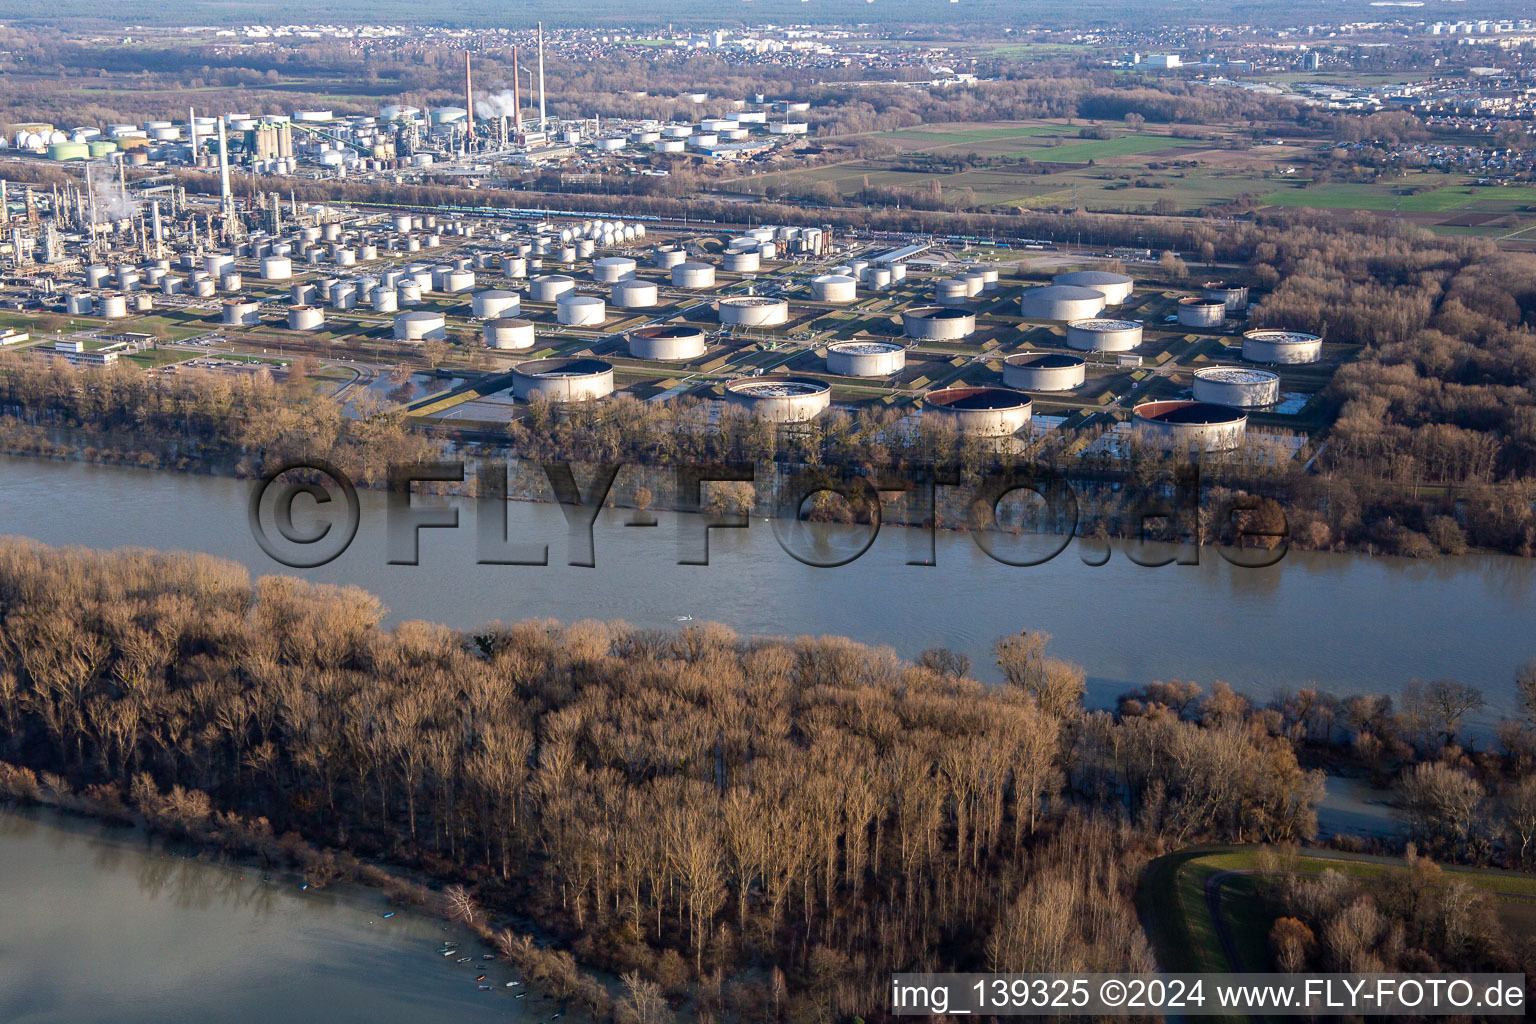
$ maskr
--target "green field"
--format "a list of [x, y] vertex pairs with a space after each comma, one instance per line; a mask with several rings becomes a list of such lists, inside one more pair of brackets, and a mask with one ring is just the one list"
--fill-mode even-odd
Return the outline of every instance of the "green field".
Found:
[[1166, 135], [1133, 134], [1106, 140], [1089, 140], [1036, 150], [1026, 150], [1012, 155], [1029, 157], [1039, 162], [1062, 163], [1084, 163], [1090, 160], [1100, 160], [1114, 157], [1158, 152], [1183, 147], [1208, 148], [1209, 144], [1200, 140], [1181, 139]]
[[1442, 212], [1480, 207], [1486, 204], [1536, 204], [1536, 186], [1447, 186], [1407, 195], [1408, 187], [1400, 183], [1383, 184], [1377, 183], [1356, 184], [1350, 183], [1315, 185], [1309, 183], [1275, 190], [1262, 199], [1268, 205], [1353, 210], [1386, 211], [1397, 209], [1407, 212]]

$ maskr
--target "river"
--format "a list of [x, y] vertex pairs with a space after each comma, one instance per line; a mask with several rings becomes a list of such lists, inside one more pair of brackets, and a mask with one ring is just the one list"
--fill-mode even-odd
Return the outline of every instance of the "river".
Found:
[[[557, 505], [511, 502], [508, 536], [549, 546], [549, 566], [476, 565], [474, 502], [462, 500], [459, 530], [421, 530], [419, 565], [389, 565], [384, 494], [361, 493], [361, 526], [346, 553], [321, 568], [292, 571], [269, 558], [254, 541], [245, 510], [254, 484], [248, 481], [21, 458], [0, 458], [0, 533], [106, 548], [127, 545], [209, 552], [242, 562], [256, 573], [291, 572], [313, 581], [356, 584], [380, 595], [396, 620], [429, 619], [465, 629], [494, 619], [621, 619], [643, 627], [675, 628], [684, 617], [724, 622], [746, 635], [841, 634], [911, 656], [928, 646], [947, 646], [972, 657], [978, 678], [997, 678], [989, 650], [996, 637], [1025, 628], [1052, 633], [1051, 652], [1085, 666], [1091, 704], [1106, 705], [1121, 691], [1156, 679], [1222, 680], [1258, 698], [1312, 684], [1341, 695], [1398, 691], [1410, 678], [1454, 678], [1483, 688], [1490, 703], [1478, 726], [1513, 710], [1513, 674], [1536, 650], [1536, 561], [1487, 554], [1432, 561], [1293, 551], [1269, 569], [1233, 567], [1207, 548], [1196, 565], [1139, 566], [1118, 550], [1101, 567], [1086, 565], [1075, 544], [1045, 564], [1022, 568], [995, 562], [965, 534], [940, 532], [935, 539], [936, 566], [907, 565], [927, 533], [887, 528], [861, 558], [839, 568], [812, 568], [783, 551], [774, 532], [785, 525], [754, 517], [748, 528], [711, 530], [708, 565], [679, 565], [679, 530], [698, 531], [698, 517], [659, 514], [654, 528], [626, 527], [631, 511], [605, 509], [594, 528], [593, 568], [570, 566], [565, 519]], [[815, 541], [846, 548], [851, 528], [826, 528]]]
[[[536, 994], [517, 1000], [504, 984], [516, 976], [503, 965], [479, 960], [483, 949], [458, 936], [475, 961], [462, 965], [436, 951], [452, 933], [441, 923], [404, 910], [393, 914], [377, 891], [301, 889], [299, 880], [177, 850], [131, 829], [110, 829], [50, 812], [0, 809], [0, 875], [5, 881], [0, 913], [0, 1018], [11, 1024], [166, 1024], [205, 1022], [325, 1021], [329, 1024], [414, 1024], [421, 1021], [547, 1021], [554, 1007]], [[495, 989], [481, 992], [474, 979], [483, 973]]]

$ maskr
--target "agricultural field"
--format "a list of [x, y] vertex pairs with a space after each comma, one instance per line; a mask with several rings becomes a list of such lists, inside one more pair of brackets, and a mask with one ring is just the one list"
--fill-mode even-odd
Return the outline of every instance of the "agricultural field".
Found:
[[1452, 235], [1480, 235], [1498, 238], [1513, 238], [1529, 232], [1536, 233], [1536, 185], [1479, 185], [1468, 175], [1430, 172], [1386, 182], [1317, 184], [1306, 180], [1289, 183], [1262, 196], [1266, 205], [1359, 211], [1394, 212], [1437, 233]]

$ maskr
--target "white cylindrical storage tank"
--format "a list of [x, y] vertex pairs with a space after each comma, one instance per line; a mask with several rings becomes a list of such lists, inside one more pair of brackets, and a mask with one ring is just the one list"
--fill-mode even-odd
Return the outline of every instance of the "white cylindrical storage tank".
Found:
[[333, 257], [338, 266], [352, 266], [356, 264], [357, 260], [357, 251], [349, 247], [343, 247], [335, 250]]
[[706, 334], [699, 328], [683, 324], [667, 324], [639, 328], [628, 333], [627, 342], [630, 355], [635, 358], [662, 361], [678, 361], [699, 358], [706, 352]]
[[612, 365], [604, 360], [590, 357], [540, 359], [518, 364], [513, 371], [513, 393], [515, 398], [526, 401], [537, 398], [558, 402], [568, 402], [600, 399], [612, 393], [614, 386]]
[[651, 145], [655, 152], [671, 154], [684, 152], [686, 148], [686, 141], [681, 138], [662, 138]]
[[246, 326], [259, 324], [259, 304], [254, 300], [246, 298], [232, 298], [224, 301], [222, 308], [222, 323], [226, 325]]
[[1003, 379], [1008, 387], [1026, 391], [1066, 391], [1081, 386], [1086, 379], [1086, 361], [1083, 357], [1062, 353], [1044, 353], [1024, 352], [1007, 357], [1004, 362]]
[[1202, 297], [1208, 300], [1220, 301], [1226, 306], [1228, 313], [1238, 313], [1246, 310], [1249, 300], [1249, 292], [1247, 286], [1233, 285], [1224, 282], [1205, 282], [1202, 287]]
[[845, 376], [870, 377], [887, 377], [902, 370], [905, 365], [905, 350], [901, 345], [880, 341], [843, 341], [830, 343], [827, 347], [826, 361], [829, 373]]
[[[945, 279], [937, 282], [934, 286], [934, 297], [937, 302], [944, 305], [964, 305], [970, 297], [970, 291], [968, 285], [961, 279]], [[867, 277], [868, 269], [863, 272]]]
[[287, 324], [289, 329], [299, 331], [311, 331], [320, 329], [324, 323], [324, 314], [321, 308], [309, 305], [294, 305], [289, 307], [287, 315]]
[[398, 341], [418, 343], [430, 340], [446, 340], [446, 320], [442, 314], [424, 310], [402, 312], [397, 314], [394, 320], [393, 331], [394, 339]]
[[702, 288], [714, 286], [715, 281], [715, 269], [713, 265], [705, 263], [684, 262], [674, 265], [671, 269], [671, 279], [673, 286], [684, 288]]
[[558, 275], [549, 275], [533, 278], [530, 282], [529, 295], [533, 301], [549, 302], [557, 301], [563, 295], [573, 293], [575, 286], [574, 280], [568, 276]]
[[[978, 269], [960, 274], [956, 279], [962, 282], [966, 287], [968, 297], [976, 297], [981, 295], [985, 287], [986, 281], [985, 276]], [[872, 267], [871, 274], [876, 273], [876, 269]]]
[[232, 270], [227, 270], [218, 278], [218, 286], [220, 290], [227, 292], [238, 292], [242, 286], [242, 274]]
[[1081, 351], [1122, 352], [1132, 350], [1141, 344], [1143, 335], [1143, 325], [1135, 321], [1099, 318], [1088, 318], [1068, 322], [1066, 330], [1066, 342], [1069, 347]]
[[935, 416], [951, 422], [961, 434], [986, 437], [1003, 437], [1012, 435], [1029, 423], [1032, 411], [1032, 401], [1027, 394], [1008, 388], [958, 386], [930, 392], [924, 396], [924, 416]]
[[205, 277], [192, 280], [190, 287], [191, 293], [198, 297], [209, 297], [215, 294], [215, 282], [210, 278]]
[[954, 341], [967, 337], [975, 332], [976, 320], [974, 313], [959, 309], [937, 306], [927, 306], [908, 309], [902, 313], [903, 330], [907, 337], [923, 340]]
[[659, 247], [653, 250], [652, 262], [655, 267], [662, 269], [670, 269], [686, 261], [686, 254], [681, 248]]
[[1187, 297], [1179, 300], [1177, 306], [1177, 319], [1179, 324], [1184, 326], [1208, 328], [1221, 326], [1224, 322], [1227, 309], [1224, 301], [1206, 299], [1202, 297]]
[[128, 315], [128, 306], [126, 297], [118, 293], [103, 293], [97, 303], [97, 315], [107, 318], [120, 318]]
[[532, 348], [535, 342], [535, 327], [531, 321], [518, 318], [504, 317], [487, 320], [483, 328], [483, 339], [487, 348], [501, 350], [516, 350]]
[[119, 265], [116, 269], [117, 288], [121, 291], [131, 291], [139, 288], [140, 276], [136, 268], [126, 265]]
[[593, 280], [602, 283], [614, 283], [634, 275], [637, 268], [636, 261], [627, 257], [611, 256], [595, 260], [592, 267], [592, 274]]
[[589, 326], [601, 324], [606, 318], [606, 304], [601, 298], [570, 293], [560, 297], [557, 302], [557, 321], [561, 324], [571, 326]]
[[841, 304], [855, 301], [857, 296], [857, 282], [853, 277], [836, 274], [824, 274], [813, 278], [811, 282], [811, 295], [817, 301]]
[[162, 277], [160, 284], [162, 294], [167, 295], [174, 295], [183, 293], [185, 282], [183, 278], [167, 275]]
[[866, 273], [866, 281], [871, 290], [882, 291], [890, 287], [893, 281], [892, 271], [888, 267], [880, 266], [871, 266]]
[[153, 311], [153, 303], [151, 295], [145, 292], [140, 292], [134, 296], [132, 305], [133, 309], [136, 313], [148, 313]]
[[368, 297], [370, 303], [375, 312], [386, 313], [392, 313], [397, 311], [399, 307], [399, 297], [398, 286], [381, 285], [372, 289]]
[[557, 261], [564, 264], [570, 264], [574, 262], [576, 258], [577, 251], [574, 245], [566, 245], [558, 248], [555, 254]]
[[517, 292], [495, 289], [475, 293], [472, 299], [472, 315], [479, 318], [515, 317], [520, 309], [520, 296]]
[[442, 291], [449, 294], [463, 294], [472, 291], [475, 285], [475, 275], [472, 270], [456, 270], [450, 271], [444, 275]]
[[1261, 329], [1245, 332], [1243, 344], [1243, 358], [1253, 362], [1276, 364], [1301, 364], [1315, 362], [1321, 358], [1322, 340], [1320, 336], [1299, 332], [1276, 329]]
[[398, 305], [416, 305], [422, 302], [422, 290], [419, 284], [412, 280], [402, 280], [396, 287]]
[[505, 255], [501, 257], [500, 266], [503, 276], [510, 278], [519, 279], [525, 277], [527, 273], [527, 260], [525, 256]]
[[1020, 298], [1021, 315], [1026, 318], [1067, 321], [1096, 317], [1106, 305], [1103, 293], [1095, 289], [1076, 286], [1054, 285], [1027, 289]]
[[409, 233], [412, 229], [412, 217], [408, 214], [396, 214], [393, 219], [393, 225], [395, 230], [400, 233]]
[[143, 282], [146, 287], [157, 287], [167, 272], [166, 269], [156, 266], [151, 266], [145, 268], [142, 272], [142, 278]]
[[311, 304], [315, 301], [316, 289], [313, 283], [295, 283], [290, 288], [290, 302], [295, 305]]
[[261, 275], [264, 280], [273, 281], [290, 279], [292, 275], [292, 263], [290, 257], [269, 255], [260, 259]]
[[71, 315], [92, 315], [94, 307], [92, 296], [84, 293], [75, 293], [65, 296], [65, 308], [67, 313]]
[[1098, 291], [1104, 296], [1106, 305], [1117, 306], [1123, 303], [1132, 295], [1135, 281], [1127, 275], [1104, 271], [1086, 270], [1055, 275], [1052, 284], [1088, 288]]
[[755, 417], [775, 423], [804, 422], [814, 418], [830, 406], [831, 390], [828, 384], [814, 379], [790, 376], [768, 375], [733, 379], [725, 384], [725, 398], [730, 403], [750, 410]]
[[106, 284], [108, 278], [112, 270], [106, 265], [91, 265], [86, 267], [85, 274], [85, 280], [88, 287], [95, 288], [101, 287]]
[[718, 304], [719, 319], [722, 324], [749, 327], [765, 327], [782, 325], [788, 321], [789, 310], [786, 300], [760, 296], [729, 296], [720, 300]]
[[636, 278], [629, 278], [613, 284], [610, 293], [610, 301], [613, 306], [622, 309], [646, 309], [655, 307], [660, 299], [657, 283]]
[[332, 307], [339, 310], [349, 310], [356, 307], [358, 296], [358, 287], [356, 281], [338, 281], [331, 286], [328, 293], [328, 304]]
[[204, 268], [209, 275], [216, 278], [233, 266], [234, 256], [225, 254], [208, 254], [204, 260]]
[[1196, 401], [1242, 408], [1262, 408], [1278, 404], [1280, 397], [1280, 379], [1278, 374], [1267, 370], [1242, 367], [1205, 367], [1194, 372], [1193, 394]]
[[760, 257], [756, 251], [745, 251], [741, 252], [727, 252], [723, 257], [722, 264], [725, 271], [740, 273], [751, 273], [760, 270]]
[[1133, 422], [1138, 435], [1148, 443], [1172, 451], [1225, 451], [1240, 447], [1245, 434], [1247, 415], [1237, 408], [1196, 401], [1173, 400], [1144, 402], [1136, 406], [1133, 413]]

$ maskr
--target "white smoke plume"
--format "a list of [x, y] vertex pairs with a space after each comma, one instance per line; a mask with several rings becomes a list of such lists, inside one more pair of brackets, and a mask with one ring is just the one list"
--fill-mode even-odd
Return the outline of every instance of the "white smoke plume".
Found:
[[488, 118], [507, 116], [515, 117], [517, 112], [514, 92], [508, 89], [493, 93], [483, 94], [476, 99], [475, 112], [477, 117]]
[[115, 168], [105, 162], [91, 165], [91, 187], [94, 200], [94, 218], [96, 223], [113, 222], [133, 218], [139, 211], [139, 203], [119, 185]]

